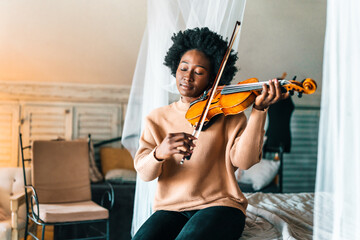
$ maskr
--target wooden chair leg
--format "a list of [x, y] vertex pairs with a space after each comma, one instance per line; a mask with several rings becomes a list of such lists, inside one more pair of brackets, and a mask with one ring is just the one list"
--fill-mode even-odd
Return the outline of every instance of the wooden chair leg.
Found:
[[12, 240], [18, 240], [19, 238], [19, 233], [17, 229], [12, 229]]

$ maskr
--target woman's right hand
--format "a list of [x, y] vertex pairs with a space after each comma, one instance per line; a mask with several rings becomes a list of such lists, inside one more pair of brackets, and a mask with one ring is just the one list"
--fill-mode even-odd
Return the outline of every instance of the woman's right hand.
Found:
[[154, 155], [156, 159], [161, 160], [167, 159], [175, 154], [180, 154], [184, 156], [187, 156], [192, 154], [192, 150], [195, 146], [195, 145], [192, 140], [196, 140], [196, 138], [190, 134], [182, 132], [180, 133], [169, 133], [161, 143], [156, 149]]

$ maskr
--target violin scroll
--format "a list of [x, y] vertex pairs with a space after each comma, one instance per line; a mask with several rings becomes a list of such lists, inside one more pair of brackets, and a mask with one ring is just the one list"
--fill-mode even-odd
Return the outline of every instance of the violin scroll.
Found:
[[309, 94], [313, 94], [316, 90], [317, 86], [316, 82], [312, 79], [311, 78], [307, 78], [300, 82], [293, 80], [286, 80], [286, 82], [282, 87], [284, 88], [291, 93], [292, 93], [295, 91], [301, 94], [299, 95], [300, 97], [302, 93]]

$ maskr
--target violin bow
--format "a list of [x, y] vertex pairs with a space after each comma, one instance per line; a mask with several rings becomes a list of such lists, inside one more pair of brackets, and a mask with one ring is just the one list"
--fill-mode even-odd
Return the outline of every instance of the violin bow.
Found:
[[[215, 95], [215, 89], [217, 89], [219, 83], [224, 69], [229, 56], [233, 45], [240, 28], [241, 22], [237, 21], [236, 23], [231, 37], [225, 54], [223, 58], [219, 69], [215, 78], [215, 80], [210, 90], [209, 96], [206, 102], [205, 107], [202, 112], [199, 122], [197, 123], [193, 133], [192, 132], [192, 136], [194, 136], [198, 138], [205, 122], [211, 103]], [[181, 164], [183, 164], [185, 159], [190, 160], [191, 156], [192, 155], [184, 157], [183, 157], [180, 163]]]

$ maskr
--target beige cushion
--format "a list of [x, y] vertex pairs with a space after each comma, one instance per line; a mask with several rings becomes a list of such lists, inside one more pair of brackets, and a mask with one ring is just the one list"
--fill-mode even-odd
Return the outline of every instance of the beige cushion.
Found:
[[[0, 221], [0, 239], [3, 240], [11, 239], [12, 234], [11, 223], [11, 218], [6, 219], [8, 220]], [[18, 219], [18, 226], [19, 234], [20, 238], [23, 237], [25, 228], [25, 220], [23, 219]]]
[[91, 194], [89, 174], [89, 164], [88, 145], [86, 141], [45, 141], [39, 140], [33, 142], [32, 151], [32, 182], [37, 192], [39, 201], [41, 203], [60, 203], [86, 201], [91, 200]]
[[100, 206], [92, 201], [86, 201], [84, 202], [69, 203], [57, 204], [39, 204], [40, 214], [40, 218], [44, 221], [48, 223], [77, 221], [92, 220], [107, 219], [109, 215], [108, 210]]
[[[21, 192], [25, 192], [24, 187], [23, 168], [8, 167], [10, 168], [0, 168], [0, 204], [7, 215], [10, 216], [10, 197]], [[18, 212], [20, 218], [25, 218], [25, 205], [21, 206]], [[27, 184], [31, 184], [30, 179], [30, 170], [28, 167], [26, 170]]]
[[[0, 221], [0, 240], [7, 239], [11, 239], [11, 226], [10, 203], [10, 197], [19, 193], [24, 192], [23, 169], [21, 168], [16, 168], [0, 168], [0, 206], [2, 213], [0, 213], [4, 217], [0, 217], [1, 218], [6, 218]], [[16, 228], [20, 230], [20, 236], [24, 231], [25, 223], [24, 219], [26, 214], [25, 205], [24, 203], [18, 210], [18, 219], [17, 223], [18, 227]], [[31, 184], [30, 179], [30, 169], [27, 168], [26, 171], [27, 180], [27, 184]]]
[[106, 175], [108, 171], [115, 169], [126, 169], [135, 171], [134, 167], [134, 163], [131, 155], [126, 148], [120, 148], [102, 147], [104, 148], [100, 148], [100, 154], [101, 166], [104, 177]]
[[9, 220], [1, 221], [0, 222], [0, 239], [3, 240], [10, 240], [11, 238], [11, 219], [7, 219]]

